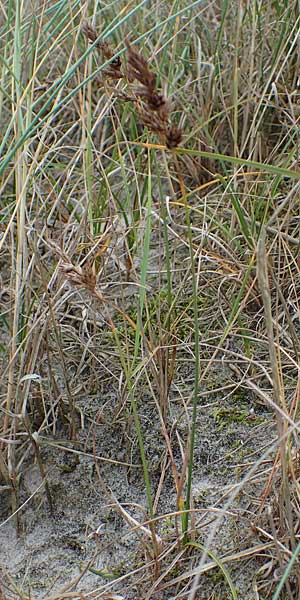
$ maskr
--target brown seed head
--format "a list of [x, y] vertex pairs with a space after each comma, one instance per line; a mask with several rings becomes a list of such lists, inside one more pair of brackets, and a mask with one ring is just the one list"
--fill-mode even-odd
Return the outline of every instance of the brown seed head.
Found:
[[88, 39], [90, 41], [93, 43], [95, 42], [97, 38], [97, 34], [95, 30], [88, 22], [89, 21], [84, 21], [82, 25], [82, 31], [83, 33]]
[[76, 266], [70, 263], [61, 263], [60, 269], [66, 278], [70, 283], [76, 287], [81, 288], [85, 288], [90, 292], [94, 294], [96, 285], [96, 277], [91, 268]]
[[[82, 26], [82, 31], [91, 43], [95, 43], [98, 37], [96, 30], [86, 21], [85, 20]], [[112, 58], [114, 54], [109, 45], [106, 41], [99, 40], [96, 45], [97, 49], [101, 51], [106, 59], [108, 60]], [[116, 60], [117, 62], [121, 59], [117, 58]], [[112, 61], [113, 65], [114, 61]], [[120, 66], [119, 63], [118, 66]]]
[[164, 96], [161, 94], [156, 92], [149, 94], [147, 92], [146, 99], [147, 103], [149, 107], [153, 110], [157, 110], [157, 111], [162, 108], [161, 107], [166, 105], [166, 100]]
[[181, 143], [182, 139], [182, 131], [178, 126], [173, 124], [168, 127], [166, 135], [166, 146], [170, 149], [175, 148]]
[[154, 112], [155, 113], [151, 113], [147, 110], [142, 110], [139, 114], [140, 119], [143, 124], [147, 126], [152, 133], [159, 134], [165, 134], [166, 130], [166, 123], [162, 121], [158, 114]]
[[156, 84], [156, 78], [155, 74], [151, 72], [148, 66], [146, 59], [139, 53], [135, 50], [133, 50], [127, 40], [126, 44], [128, 52], [128, 65], [127, 72], [128, 80], [132, 81], [136, 79], [150, 92], [154, 92]]
[[115, 67], [113, 63], [115, 62], [113, 61], [105, 70], [104, 68], [103, 74], [107, 79], [111, 78], [112, 79], [122, 79], [124, 76], [119, 67]]

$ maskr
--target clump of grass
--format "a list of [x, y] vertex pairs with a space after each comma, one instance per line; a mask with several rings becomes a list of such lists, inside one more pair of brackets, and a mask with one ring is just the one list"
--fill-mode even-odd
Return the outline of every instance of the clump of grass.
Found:
[[[148, 3], [148, 10], [141, 1], [129, 14], [138, 20], [130, 30], [143, 32], [136, 42], [146, 39], [153, 58], [151, 62], [122, 34], [123, 18], [114, 16], [102, 39], [86, 20], [81, 25], [82, 2], [44, 3], [36, 21], [23, 13], [27, 4], [17, 1], [14, 31], [10, 19], [3, 29], [8, 39], [1, 71], [0, 112], [4, 124], [11, 112], [11, 88], [13, 92], [14, 112], [1, 145], [4, 155], [0, 168], [5, 208], [0, 210], [5, 230], [0, 245], [11, 259], [5, 283], [10, 295], [9, 308], [4, 307], [2, 317], [9, 333], [8, 383], [2, 418], [0, 469], [5, 486], [13, 491], [12, 510], [19, 505], [19, 483], [24, 461], [29, 460], [32, 447], [43, 478], [47, 478], [38, 444], [40, 431], [55, 433], [62, 412], [76, 430], [76, 381], [70, 378], [67, 367], [69, 340], [80, 349], [80, 365], [91, 371], [94, 386], [98, 381], [99, 348], [103, 349], [106, 332], [109, 343], [107, 363], [113, 387], [116, 381], [125, 432], [130, 431], [131, 413], [139, 443], [149, 515], [150, 542], [144, 551], [156, 564], [142, 566], [154, 583], [145, 598], [166, 593], [196, 599], [203, 574], [218, 565], [236, 597], [224, 564], [248, 561], [249, 556], [267, 556], [267, 568], [254, 594], [270, 597], [274, 590], [273, 572], [281, 576], [274, 599], [284, 592], [290, 600], [300, 590], [297, 560], [299, 552], [299, 462], [297, 452], [299, 397], [298, 373], [299, 281], [299, 220], [298, 193], [297, 146], [298, 127], [296, 38], [300, 7], [283, 3], [217, 3], [199, 17], [180, 21], [180, 12], [202, 3], [174, 3], [170, 13], [166, 3]], [[225, 541], [219, 557], [210, 551], [217, 540], [227, 489], [220, 491], [216, 504], [221, 507], [219, 519], [212, 510], [204, 533], [193, 512], [193, 486], [196, 476], [202, 477], [202, 465], [193, 460], [195, 425], [206, 409], [203, 403], [214, 367], [222, 374], [229, 362], [235, 377], [218, 389], [246, 389], [255, 410], [258, 399], [276, 414], [278, 437], [248, 465], [246, 455], [241, 466], [246, 473], [225, 502], [229, 511], [254, 477], [260, 491], [249, 502], [254, 532], [260, 534], [261, 544], [228, 555]], [[163, 486], [171, 470], [176, 508], [172, 555], [177, 574], [166, 561], [169, 539], [157, 539], [155, 514], [162, 496], [171, 489]], [[144, 432], [156, 439], [150, 425], [158, 420], [166, 450], [158, 484], [149, 467]], [[82, 249], [93, 245], [108, 223], [113, 231], [101, 260], [85, 260]], [[112, 301], [105, 286], [129, 286], [129, 274], [138, 290], [131, 302], [118, 291]], [[189, 570], [192, 559], [182, 541], [182, 530], [202, 556], [197, 569]], [[256, 272], [258, 240], [264, 227], [269, 235]], [[94, 74], [91, 47], [82, 51], [82, 31], [99, 55]], [[186, 121], [184, 135], [174, 116], [173, 95]], [[207, 290], [208, 310], [198, 306], [199, 288]], [[124, 47], [119, 56], [108, 35], [111, 30]], [[156, 298], [167, 280], [167, 308]], [[262, 528], [264, 503], [270, 503], [268, 524]], [[210, 181], [203, 186], [204, 159], [208, 161]], [[205, 368], [191, 377], [192, 370], [198, 367], [200, 347]], [[52, 237], [61, 250], [59, 269], [52, 241]], [[146, 422], [149, 396], [155, 411]], [[137, 123], [148, 128], [141, 143]], [[187, 330], [185, 315], [193, 307], [193, 315]], [[186, 369], [181, 380], [175, 370], [178, 365]], [[30, 61], [26, 40], [32, 30]], [[212, 458], [212, 468], [218, 473], [219, 459]], [[14, 14], [14, 2], [9, 2], [9, 20]], [[202, 419], [198, 439], [204, 436], [205, 424]], [[167, 93], [157, 73], [164, 73]], [[117, 111], [115, 99], [122, 100], [122, 111]], [[269, 270], [259, 282], [267, 260]], [[154, 135], [161, 145], [149, 143]], [[49, 50], [49, 30], [54, 41]], [[95, 22], [99, 4], [94, 2]], [[228, 486], [236, 485], [229, 474]], [[244, 512], [237, 512], [242, 524]]]

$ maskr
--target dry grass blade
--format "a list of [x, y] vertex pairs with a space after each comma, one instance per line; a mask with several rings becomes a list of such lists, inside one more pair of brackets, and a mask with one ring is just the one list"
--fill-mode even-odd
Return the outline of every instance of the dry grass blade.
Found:
[[[263, 227], [258, 243], [257, 258], [257, 272], [258, 280], [263, 302], [267, 333], [269, 345], [269, 351], [272, 375], [273, 392], [275, 404], [278, 408], [275, 415], [277, 427], [278, 443], [280, 454], [281, 478], [281, 492], [279, 495], [279, 528], [278, 535], [280, 538], [280, 531], [283, 531], [287, 524], [290, 532], [290, 542], [292, 550], [295, 550], [297, 544], [295, 533], [294, 513], [291, 500], [291, 491], [289, 481], [289, 469], [288, 456], [290, 452], [290, 446], [288, 432], [288, 423], [289, 417], [280, 373], [281, 369], [281, 360], [279, 352], [276, 348], [274, 336], [274, 324], [272, 316], [271, 297], [268, 270], [268, 256], [266, 250], [266, 231]], [[277, 534], [272, 516], [271, 522], [273, 535]], [[287, 588], [290, 598], [294, 597], [292, 596], [289, 581], [287, 581]], [[283, 559], [279, 558], [281, 564], [284, 564]], [[279, 553], [279, 546], [277, 545], [277, 549]]]

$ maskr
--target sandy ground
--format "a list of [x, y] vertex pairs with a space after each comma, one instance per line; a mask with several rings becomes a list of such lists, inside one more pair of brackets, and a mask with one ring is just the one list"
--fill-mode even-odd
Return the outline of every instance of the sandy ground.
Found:
[[[125, 574], [146, 564], [143, 534], [137, 534], [113, 501], [120, 503], [129, 516], [141, 523], [145, 520], [146, 497], [135, 430], [117, 415], [119, 404], [117, 392], [106, 383], [100, 392], [92, 396], [78, 397], [76, 403], [81, 412], [81, 430], [75, 443], [66, 442], [66, 427], [62, 425], [55, 437], [41, 439], [41, 451], [53, 504], [51, 512], [38, 466], [29, 455], [23, 466], [20, 484], [22, 507], [18, 514], [19, 533], [16, 529], [16, 520], [10, 516], [10, 496], [5, 490], [1, 495], [0, 562], [5, 581], [7, 572], [22, 598], [39, 598], [53, 595], [79, 576], [77, 588], [87, 593], [99, 588], [99, 598], [105, 592], [117, 591], [126, 600], [146, 597], [151, 581], [151, 569], [146, 567], [138, 574], [119, 580]], [[204, 543], [219, 513], [213, 511], [225, 506], [231, 492], [262, 453], [262, 449], [273, 434], [270, 414], [261, 406], [239, 392], [226, 399], [224, 393], [212, 393], [219, 386], [216, 380], [211, 391], [199, 404], [193, 487], [193, 507], [199, 510], [195, 522], [197, 539]], [[176, 496], [171, 470], [166, 459], [164, 442], [154, 402], [146, 394], [140, 411], [153, 492], [161, 491], [156, 498], [156, 515], [163, 515], [176, 510]], [[230, 505], [230, 515], [225, 516], [213, 543], [213, 549], [221, 555], [233, 553], [260, 543], [251, 529], [251, 515], [259, 501], [257, 490], [261, 489], [258, 476]], [[254, 599], [253, 584], [259, 563], [250, 557], [247, 561], [240, 561], [230, 573], [242, 599]], [[179, 418], [178, 386], [174, 385], [171, 392], [169, 423], [176, 424], [173, 437], [174, 457], [179, 469], [181, 462], [180, 442], [186, 438], [187, 428], [185, 415]], [[200, 598], [208, 599], [213, 590], [216, 598], [226, 598], [227, 585], [220, 574], [202, 577]], [[174, 538], [174, 519], [166, 518], [159, 523], [158, 532], [167, 547]], [[202, 554], [198, 549], [181, 568], [188, 570], [199, 563]], [[173, 597], [176, 588], [151, 596], [158, 599]], [[219, 370], [218, 378], [224, 380], [227, 371]], [[162, 479], [162, 469], [166, 463], [165, 475]], [[162, 571], [171, 559], [166, 559]], [[177, 373], [178, 383], [183, 378]]]

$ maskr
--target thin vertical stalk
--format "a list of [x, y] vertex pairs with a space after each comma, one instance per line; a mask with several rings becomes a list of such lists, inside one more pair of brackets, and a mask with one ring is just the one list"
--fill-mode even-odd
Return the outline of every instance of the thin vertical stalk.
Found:
[[234, 66], [233, 75], [233, 152], [234, 156], [239, 156], [238, 141], [239, 128], [238, 119], [238, 113], [239, 83], [239, 59], [240, 37], [240, 30], [242, 14], [241, 2], [239, 2], [237, 16], [237, 26], [236, 30], [235, 51]]
[[[11, 329], [10, 361], [8, 375], [8, 381], [6, 403], [6, 413], [4, 419], [3, 432], [7, 433], [10, 428], [9, 424], [10, 418], [9, 413], [13, 410], [18, 413], [18, 407], [12, 408], [17, 371], [17, 353], [21, 320], [21, 316], [24, 292], [24, 274], [26, 270], [26, 260], [27, 252], [26, 247], [25, 224], [26, 194], [26, 180], [27, 168], [25, 155], [26, 149], [18, 148], [16, 155], [15, 178], [15, 191], [16, 203], [18, 207], [16, 215], [17, 219], [16, 237], [15, 280], [14, 284], [15, 298]], [[22, 136], [24, 131], [24, 124], [21, 103], [22, 90], [21, 51], [22, 43], [21, 24], [22, 20], [21, 5], [21, 0], [16, 0], [15, 11], [14, 46], [12, 86], [13, 111], [16, 115], [14, 126], [14, 130], [16, 141]], [[17, 505], [17, 489], [14, 454], [13, 445], [9, 449], [8, 468], [13, 487], [12, 498], [12, 507], [15, 512]], [[14, 418], [12, 435], [15, 435], [18, 420]]]
[[[272, 313], [271, 300], [268, 273], [268, 260], [265, 243], [266, 237], [266, 231], [263, 226], [258, 243], [257, 254], [257, 273], [259, 286], [263, 301], [265, 320], [269, 345], [269, 353], [272, 375], [274, 401], [276, 405], [287, 413], [287, 408], [284, 395], [284, 391], [280, 379], [279, 367], [278, 365], [280, 358], [276, 349], [274, 337]], [[287, 452], [286, 440], [287, 430], [287, 424], [284, 420], [281, 413], [276, 410], [275, 416], [276, 420], [278, 439], [281, 461], [282, 489], [282, 500], [280, 509], [282, 526], [286, 517], [288, 522], [293, 549], [296, 547], [292, 515], [288, 475]]]
[[141, 281], [139, 297], [139, 309], [135, 337], [134, 356], [131, 365], [127, 371], [127, 383], [138, 440], [145, 484], [150, 518], [152, 519], [154, 515], [153, 510], [153, 504], [150, 479], [147, 463], [140, 420], [137, 409], [137, 405], [132, 382], [132, 377], [141, 343], [142, 323], [142, 317], [146, 293], [146, 285], [150, 245], [151, 227], [152, 194], [151, 175], [151, 168], [150, 151], [148, 154], [148, 178], [146, 212], [146, 223], [143, 247], [142, 251], [141, 270]]
[[185, 209], [185, 215], [189, 248], [191, 270], [192, 282], [193, 306], [194, 326], [194, 352], [195, 358], [194, 383], [192, 409], [192, 417], [189, 444], [188, 447], [189, 456], [187, 476], [186, 497], [184, 505], [185, 512], [183, 513], [182, 522], [184, 537], [184, 541], [187, 541], [187, 536], [189, 520], [189, 511], [191, 507], [191, 499], [193, 472], [194, 454], [196, 435], [196, 427], [197, 409], [199, 388], [200, 366], [200, 344], [198, 310], [198, 292], [196, 268], [193, 245], [192, 233], [189, 208], [186, 196], [186, 192], [178, 161], [175, 156], [175, 163], [181, 189], [182, 198]]
[[[120, 342], [119, 342], [117, 330], [113, 330], [116, 339], [123, 368], [125, 372], [130, 401], [137, 435], [146, 491], [149, 515], [150, 519], [152, 520], [154, 516], [153, 502], [152, 495], [150, 478], [143, 439], [142, 429], [137, 407], [137, 403], [134, 390], [133, 379], [133, 375], [139, 350], [141, 346], [142, 332], [142, 317], [146, 293], [146, 286], [149, 256], [151, 229], [152, 195], [151, 164], [151, 157], [149, 151], [148, 156], [147, 200], [146, 205], [146, 222], [141, 264], [141, 281], [139, 299], [139, 307], [137, 323], [135, 334], [135, 340], [134, 355], [131, 364], [128, 368], [124, 359]], [[151, 530], [155, 557], [159, 551], [153, 523], [149, 523]]]
[[[93, 196], [92, 192], [93, 174], [93, 164], [92, 141], [92, 80], [89, 78], [87, 82], [86, 93], [84, 89], [82, 96], [84, 115], [86, 111], [85, 124], [83, 130], [85, 149], [83, 160], [87, 202], [87, 213], [91, 237], [94, 233], [93, 228]], [[88, 75], [90, 75], [92, 71], [92, 54], [90, 54], [87, 59], [87, 65]]]

